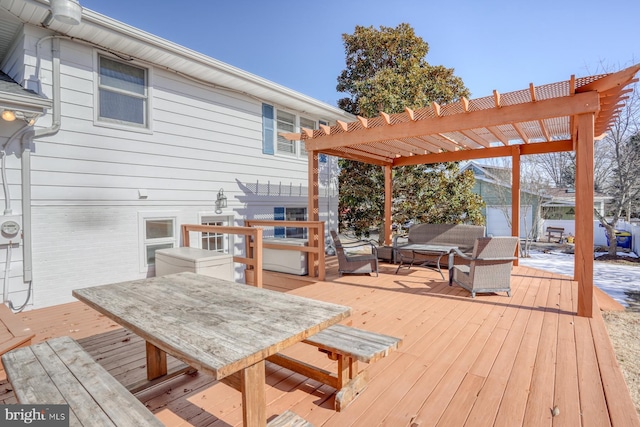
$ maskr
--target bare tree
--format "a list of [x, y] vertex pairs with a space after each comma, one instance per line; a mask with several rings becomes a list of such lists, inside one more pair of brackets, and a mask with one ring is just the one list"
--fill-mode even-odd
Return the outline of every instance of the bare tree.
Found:
[[[575, 175], [576, 165], [574, 152], [559, 152], [557, 153], [548, 153], [530, 156], [527, 157], [527, 162], [535, 166], [538, 173], [544, 174], [556, 188], [575, 188]], [[611, 174], [612, 164], [612, 157], [609, 152], [608, 145], [600, 141], [596, 141], [594, 147], [594, 156], [597, 160], [594, 165], [594, 190], [601, 191], [606, 188], [606, 184]]]
[[[618, 115], [609, 132], [601, 142], [609, 153], [611, 162], [610, 175], [605, 187], [605, 191], [612, 196], [612, 201], [608, 207], [608, 217], [604, 217], [596, 209], [595, 214], [606, 229], [609, 240], [609, 255], [615, 256], [617, 252], [617, 244], [615, 232], [615, 227], [617, 223], [626, 213], [631, 211], [631, 203], [640, 197], [640, 140], [640, 95], [639, 91], [640, 87], [636, 84]], [[601, 161], [597, 157], [596, 162]]]
[[566, 152], [548, 153], [530, 156], [526, 159], [531, 165], [535, 166], [539, 173], [542, 173], [550, 179], [554, 186], [559, 188], [568, 187], [573, 187], [575, 183], [575, 157], [573, 153]]

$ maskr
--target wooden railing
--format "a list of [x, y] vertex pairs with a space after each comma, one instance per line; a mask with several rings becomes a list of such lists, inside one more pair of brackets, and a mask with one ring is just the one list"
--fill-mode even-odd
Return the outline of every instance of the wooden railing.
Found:
[[[282, 227], [307, 228], [308, 241], [307, 246], [297, 247], [296, 245], [295, 250], [307, 253], [308, 273], [310, 277], [316, 277], [320, 280], [325, 280], [325, 239], [324, 222], [318, 221], [288, 221], [266, 220], [245, 220], [245, 226], [250, 228], [267, 227]], [[292, 245], [279, 244], [271, 243], [263, 243], [262, 247], [279, 250], [292, 250]], [[247, 254], [251, 253], [252, 248], [247, 245]]]
[[[262, 287], [263, 283], [262, 254], [262, 239], [263, 229], [252, 227], [218, 226], [191, 224], [183, 224], [181, 227], [183, 247], [190, 247], [190, 239], [189, 232], [211, 233], [224, 234], [232, 234], [245, 236], [245, 240], [247, 247], [252, 246], [253, 249], [245, 251], [246, 257], [234, 256], [232, 261], [245, 264], [247, 268], [245, 272], [245, 279], [247, 283], [257, 287]], [[246, 274], [250, 269], [252, 274]]]

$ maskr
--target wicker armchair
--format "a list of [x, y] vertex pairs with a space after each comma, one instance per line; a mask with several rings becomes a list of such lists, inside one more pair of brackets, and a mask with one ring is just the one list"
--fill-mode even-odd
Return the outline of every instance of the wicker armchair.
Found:
[[[378, 277], [378, 265], [377, 248], [370, 242], [360, 241], [343, 245], [335, 230], [330, 231], [335, 247], [339, 265], [338, 270], [339, 275], [341, 276], [346, 273], [351, 274], [356, 274], [375, 273]], [[362, 246], [371, 246], [371, 254], [351, 255], [345, 253], [344, 248], [352, 248], [359, 247]]]
[[469, 261], [469, 265], [454, 265], [450, 274], [450, 286], [454, 282], [471, 292], [471, 297], [475, 298], [475, 293], [492, 292], [506, 292], [510, 297], [510, 280], [513, 261], [517, 259], [515, 255], [518, 243], [518, 237], [485, 237], [476, 239], [471, 257], [459, 252], [455, 254]]

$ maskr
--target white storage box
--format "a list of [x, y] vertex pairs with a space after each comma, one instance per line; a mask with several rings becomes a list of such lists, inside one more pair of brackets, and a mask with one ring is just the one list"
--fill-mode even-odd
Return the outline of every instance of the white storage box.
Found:
[[156, 267], [156, 276], [160, 276], [182, 272], [192, 272], [227, 280], [234, 281], [234, 266], [233, 259], [231, 254], [226, 254], [215, 251], [186, 247], [179, 247], [175, 248], [163, 249], [155, 251]]
[[[286, 250], [263, 248], [263, 269], [273, 271], [297, 275], [307, 275], [307, 253], [295, 249]], [[285, 238], [271, 238], [269, 239], [263, 239], [263, 243], [270, 243], [294, 246], [306, 246], [307, 241], [303, 239]]]

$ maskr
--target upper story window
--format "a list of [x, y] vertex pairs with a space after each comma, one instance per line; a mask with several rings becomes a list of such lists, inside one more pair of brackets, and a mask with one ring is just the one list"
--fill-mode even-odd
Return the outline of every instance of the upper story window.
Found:
[[147, 127], [148, 93], [148, 75], [147, 70], [130, 64], [114, 60], [100, 55], [98, 59], [99, 64], [98, 93], [98, 120], [113, 123]]
[[279, 110], [277, 110], [277, 153], [280, 154], [296, 156], [298, 155], [297, 149], [298, 141], [289, 141], [278, 134], [280, 133], [290, 133], [295, 132], [296, 124], [296, 116], [292, 114]]
[[287, 156], [294, 158], [306, 159], [307, 153], [303, 142], [299, 141], [290, 141], [278, 134], [282, 133], [293, 133], [301, 131], [302, 128], [313, 129], [318, 129], [318, 122], [312, 119], [294, 114], [280, 109], [276, 109], [272, 106], [267, 104], [263, 104], [263, 154], [275, 154]]
[[[310, 119], [304, 117], [300, 117], [299, 124], [300, 122], [300, 128], [315, 129], [313, 130], [317, 129], [317, 122], [314, 121]], [[307, 152], [305, 148], [305, 145], [303, 141], [299, 141], [300, 147], [300, 155], [304, 157], [308, 156], [307, 155]]]

